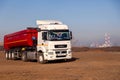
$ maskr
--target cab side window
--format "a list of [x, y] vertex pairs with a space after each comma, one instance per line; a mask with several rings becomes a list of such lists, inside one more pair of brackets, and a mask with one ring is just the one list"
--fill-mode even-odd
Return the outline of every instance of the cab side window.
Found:
[[47, 40], [47, 32], [42, 32], [42, 38], [43, 40]]

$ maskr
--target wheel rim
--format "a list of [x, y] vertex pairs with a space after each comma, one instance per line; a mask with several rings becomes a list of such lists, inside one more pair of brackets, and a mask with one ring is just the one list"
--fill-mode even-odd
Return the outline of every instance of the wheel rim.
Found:
[[42, 62], [43, 62], [43, 57], [41, 56], [39, 56], [39, 61]]
[[13, 60], [15, 56], [13, 52], [12, 54], [12, 58]]
[[9, 58], [7, 51], [6, 53], [6, 59], [8, 59], [8, 56]]
[[23, 53], [22, 60], [25, 60], [25, 55]]

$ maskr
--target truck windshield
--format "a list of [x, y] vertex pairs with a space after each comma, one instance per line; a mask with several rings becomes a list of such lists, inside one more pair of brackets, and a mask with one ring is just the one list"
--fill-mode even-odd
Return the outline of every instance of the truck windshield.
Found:
[[54, 41], [59, 40], [57, 41], [66, 40], [70, 40], [70, 35], [69, 30], [50, 30], [48, 36], [49, 40]]

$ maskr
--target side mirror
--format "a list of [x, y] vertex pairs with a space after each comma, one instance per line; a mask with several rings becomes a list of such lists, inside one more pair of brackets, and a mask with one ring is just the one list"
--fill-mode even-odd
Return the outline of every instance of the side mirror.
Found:
[[42, 38], [43, 40], [47, 40], [47, 32], [43, 32], [42, 34]]
[[72, 39], [72, 31], [70, 31], [70, 39]]

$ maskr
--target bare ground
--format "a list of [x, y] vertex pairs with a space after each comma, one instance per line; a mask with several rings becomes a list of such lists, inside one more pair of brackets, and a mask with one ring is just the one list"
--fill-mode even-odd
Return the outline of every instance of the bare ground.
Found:
[[120, 80], [120, 52], [112, 52], [94, 51], [89, 51], [85, 52], [73, 52], [73, 59], [70, 61], [69, 62], [59, 61], [50, 62], [46, 64], [40, 64], [35, 61], [29, 62], [24, 62], [20, 60], [15, 60], [17, 61], [11, 60], [6, 60], [3, 52], [0, 52], [0, 80]]

